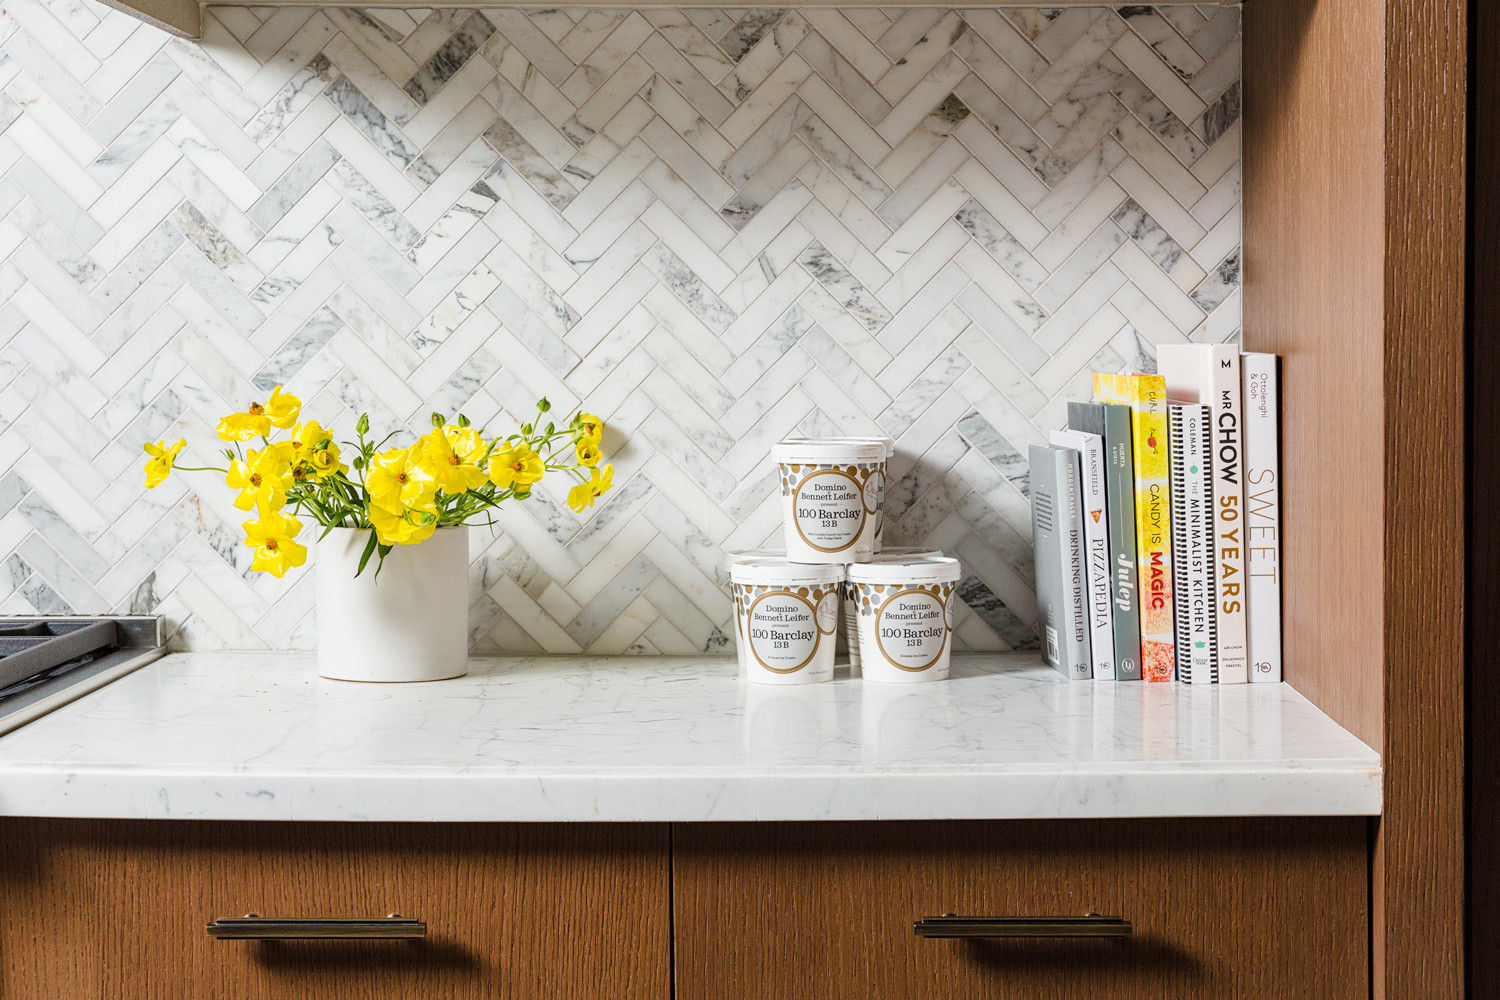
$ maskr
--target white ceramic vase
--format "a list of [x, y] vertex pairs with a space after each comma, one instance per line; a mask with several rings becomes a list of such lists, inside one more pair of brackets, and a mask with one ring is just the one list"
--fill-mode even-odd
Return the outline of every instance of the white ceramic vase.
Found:
[[316, 544], [317, 603], [317, 659], [319, 675], [333, 679], [378, 682], [432, 681], [464, 675], [468, 668], [468, 529], [464, 527], [441, 528], [420, 544], [393, 547], [377, 574], [378, 556], [373, 554], [363, 574], [355, 575], [370, 533], [366, 530], [334, 528]]

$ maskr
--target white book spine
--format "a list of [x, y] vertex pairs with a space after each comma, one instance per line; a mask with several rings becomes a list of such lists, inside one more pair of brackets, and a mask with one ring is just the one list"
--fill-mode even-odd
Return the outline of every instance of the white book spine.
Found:
[[1212, 534], [1212, 464], [1209, 409], [1204, 405], [1169, 403], [1169, 433], [1171, 472], [1174, 585], [1178, 679], [1186, 683], [1205, 684], [1217, 681], [1216, 617], [1214, 607], [1213, 541]]
[[1271, 354], [1245, 353], [1242, 360], [1244, 387], [1244, 414], [1248, 643], [1251, 682], [1279, 682], [1283, 679], [1280, 544], [1279, 399], [1277, 357]]
[[1116, 680], [1116, 669], [1113, 645], [1112, 601], [1110, 587], [1111, 568], [1105, 486], [1105, 456], [1103, 440], [1100, 435], [1075, 431], [1052, 431], [1050, 438], [1052, 444], [1075, 451], [1079, 454], [1081, 511], [1086, 569], [1086, 590], [1085, 613], [1090, 631], [1093, 678], [1097, 680]]
[[1070, 621], [1075, 623], [1070, 640], [1072, 647], [1070, 662], [1076, 664], [1075, 675], [1078, 679], [1088, 679], [1091, 674], [1091, 665], [1087, 616], [1085, 556], [1083, 534], [1081, 496], [1077, 472], [1078, 464], [1075, 459], [1070, 467], [1063, 492], [1064, 498], [1063, 527], [1066, 548], [1064, 570], [1067, 595], [1071, 605]]
[[1210, 406], [1214, 465], [1213, 491], [1215, 536], [1214, 555], [1218, 681], [1222, 683], [1246, 683], [1249, 663], [1247, 643], [1245, 553], [1245, 506], [1241, 367], [1239, 351], [1235, 345], [1164, 345], [1158, 349], [1159, 370], [1166, 382], [1168, 397], [1202, 403]]

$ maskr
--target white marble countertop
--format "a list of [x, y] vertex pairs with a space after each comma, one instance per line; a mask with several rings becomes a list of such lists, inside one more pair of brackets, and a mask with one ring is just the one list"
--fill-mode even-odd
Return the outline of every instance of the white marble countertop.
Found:
[[0, 740], [0, 815], [271, 820], [582, 821], [824, 820], [1378, 814], [1382, 800], [1379, 757], [1286, 685], [1207, 687], [1066, 681], [1028, 656], [960, 656], [947, 683], [880, 686], [844, 676], [822, 686], [764, 687], [738, 680], [734, 660], [580, 657], [475, 661], [468, 678], [410, 685], [357, 684], [319, 679], [310, 657], [248, 653], [171, 654]]

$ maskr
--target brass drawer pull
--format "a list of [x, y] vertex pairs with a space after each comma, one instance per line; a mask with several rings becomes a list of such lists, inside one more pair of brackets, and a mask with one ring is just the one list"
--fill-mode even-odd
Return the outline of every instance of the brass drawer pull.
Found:
[[949, 914], [935, 917], [925, 917], [914, 921], [913, 930], [917, 936], [931, 938], [1130, 938], [1133, 933], [1132, 922], [1118, 917], [1107, 917], [1092, 913], [1081, 917], [974, 917]]
[[426, 936], [426, 924], [422, 921], [392, 914], [384, 918], [351, 919], [339, 918], [269, 918], [247, 913], [244, 917], [220, 918], [206, 925], [205, 930], [208, 936], [218, 939], [259, 940], [303, 940], [310, 939], [333, 940], [366, 939], [420, 939]]

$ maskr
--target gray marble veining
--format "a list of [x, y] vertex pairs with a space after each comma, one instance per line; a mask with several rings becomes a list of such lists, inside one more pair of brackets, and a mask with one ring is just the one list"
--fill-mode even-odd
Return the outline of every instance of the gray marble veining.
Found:
[[1166, 684], [1069, 682], [1027, 655], [958, 658], [948, 682], [888, 686], [849, 678], [841, 667], [831, 683], [795, 687], [754, 685], [737, 678], [733, 659], [656, 657], [475, 660], [467, 678], [426, 684], [359, 684], [319, 679], [309, 657], [262, 654], [172, 655], [0, 740], [0, 814], [221, 819], [459, 821], [487, 820], [690, 821], [1379, 814], [1380, 758], [1284, 684], [1194, 688]]

